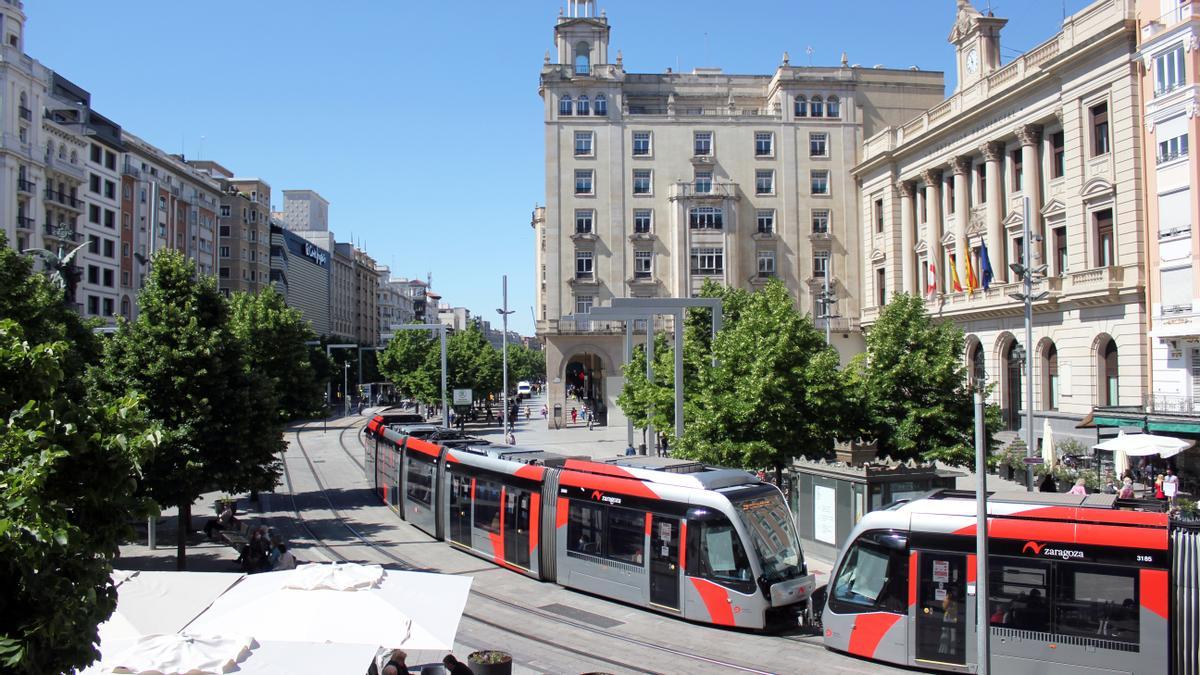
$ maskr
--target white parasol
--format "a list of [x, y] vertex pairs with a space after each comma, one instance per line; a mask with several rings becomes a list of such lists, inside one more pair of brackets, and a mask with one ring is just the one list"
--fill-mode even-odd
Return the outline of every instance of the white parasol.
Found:
[[1050, 418], [1044, 418], [1042, 448], [1042, 458], [1047, 467], [1053, 466], [1056, 460], [1056, 454], [1054, 446], [1053, 432]]
[[104, 667], [114, 673], [160, 673], [164, 675], [226, 673], [233, 671], [239, 661], [247, 657], [253, 642], [252, 638], [241, 636], [203, 636], [176, 634], [142, 636], [122, 653], [104, 663]]
[[1161, 436], [1149, 434], [1128, 434], [1121, 430], [1116, 438], [1110, 439], [1094, 446], [1095, 449], [1109, 450], [1115, 452], [1121, 451], [1128, 456], [1148, 456], [1156, 454], [1164, 458], [1169, 458], [1192, 446], [1194, 442], [1173, 437]]

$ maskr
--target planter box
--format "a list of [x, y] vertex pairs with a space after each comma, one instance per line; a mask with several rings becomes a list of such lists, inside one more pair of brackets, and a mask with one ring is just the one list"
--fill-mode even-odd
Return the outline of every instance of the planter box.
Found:
[[502, 663], [479, 663], [474, 658], [475, 652], [468, 656], [467, 663], [472, 672], [476, 675], [511, 675], [512, 671], [512, 663], [511, 659]]

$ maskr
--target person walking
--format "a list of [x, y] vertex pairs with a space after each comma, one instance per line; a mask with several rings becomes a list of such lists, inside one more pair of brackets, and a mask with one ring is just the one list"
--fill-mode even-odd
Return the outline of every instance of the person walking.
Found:
[[1165, 476], [1163, 478], [1163, 493], [1167, 500], [1173, 505], [1175, 501], [1176, 494], [1178, 493], [1178, 477], [1171, 468], [1167, 468]]
[[541, 415], [545, 420], [548, 416], [548, 409], [546, 405], [543, 405], [541, 409]]
[[447, 654], [442, 661], [444, 667], [448, 675], [474, 675], [473, 671], [465, 664], [459, 661], [451, 654]]
[[594, 423], [595, 419], [595, 415], [594, 411], [588, 410], [586, 415], [588, 431], [593, 430]]
[[571, 419], [573, 425], [577, 422], [578, 412], [576, 408], [572, 406], [571, 413]]

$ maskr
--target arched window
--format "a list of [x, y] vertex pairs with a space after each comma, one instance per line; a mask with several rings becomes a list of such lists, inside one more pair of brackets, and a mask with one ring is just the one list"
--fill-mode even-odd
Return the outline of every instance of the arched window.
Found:
[[575, 74], [580, 75], [587, 75], [590, 71], [590, 45], [584, 41], [576, 45], [574, 62], [575, 68]]
[[802, 96], [797, 96], [795, 100], [795, 109], [794, 113], [796, 117], [807, 117], [808, 113], [808, 105], [806, 97]]
[[837, 96], [832, 95], [827, 97], [826, 102], [826, 111], [827, 117], [834, 118], [840, 117], [840, 102]]
[[577, 114], [582, 116], [589, 115], [590, 111], [589, 100], [586, 95], [580, 95], [576, 104]]
[[1024, 348], [1012, 339], [1004, 348], [1002, 352], [1003, 365], [1005, 366], [1004, 378], [1002, 382], [1001, 404], [1005, 430], [1018, 430], [1020, 426], [1020, 414], [1023, 390], [1022, 383], [1024, 367]]
[[600, 94], [596, 96], [594, 103], [594, 113], [598, 116], [607, 116], [607, 100], [605, 94]]
[[815, 118], [824, 116], [824, 107], [822, 99], [820, 96], [813, 96], [811, 100], [811, 116]]
[[52, 141], [47, 141], [46, 150], [46, 159], [52, 159], [54, 152], [54, 146]]
[[65, 160], [67, 156], [65, 143], [59, 146], [58, 154], [59, 160]]
[[560, 115], [564, 116], [573, 114], [572, 100], [569, 95], [564, 95], [560, 98], [559, 113]]
[[1042, 372], [1043, 390], [1043, 407], [1047, 410], [1057, 410], [1059, 406], [1060, 387], [1057, 348], [1051, 343], [1044, 349], [1043, 356]]
[[78, 159], [77, 151], [72, 149], [70, 157], [70, 161], [72, 164], [76, 164]]
[[970, 347], [968, 360], [969, 366], [969, 380], [972, 386], [978, 386], [986, 381], [986, 374], [983, 348], [981, 343], [975, 340]]
[[1113, 339], [1109, 338], [1099, 354], [1098, 405], [1103, 406], [1112, 406], [1119, 405], [1118, 358], [1118, 349]]

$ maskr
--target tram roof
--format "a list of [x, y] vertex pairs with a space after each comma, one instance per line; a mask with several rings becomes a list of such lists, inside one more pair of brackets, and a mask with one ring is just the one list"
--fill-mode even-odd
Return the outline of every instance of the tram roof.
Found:
[[[1113, 495], [1100, 494], [1074, 495], [1068, 493], [1015, 492], [1011, 493], [988, 493], [988, 512], [991, 517], [1010, 517], [1104, 523], [1123, 525], [1166, 526], [1168, 514], [1137, 508], [1136, 500], [1119, 500]], [[976, 497], [973, 491], [943, 489], [933, 491], [920, 498], [894, 506], [893, 510], [915, 514], [973, 516], [976, 509]]]
[[747, 471], [708, 466], [698, 462], [669, 458], [647, 457], [621, 457], [605, 461], [594, 461], [571, 459], [566, 462], [564, 469], [582, 472], [638, 480], [651, 483], [712, 490], [754, 483], [758, 480]]

